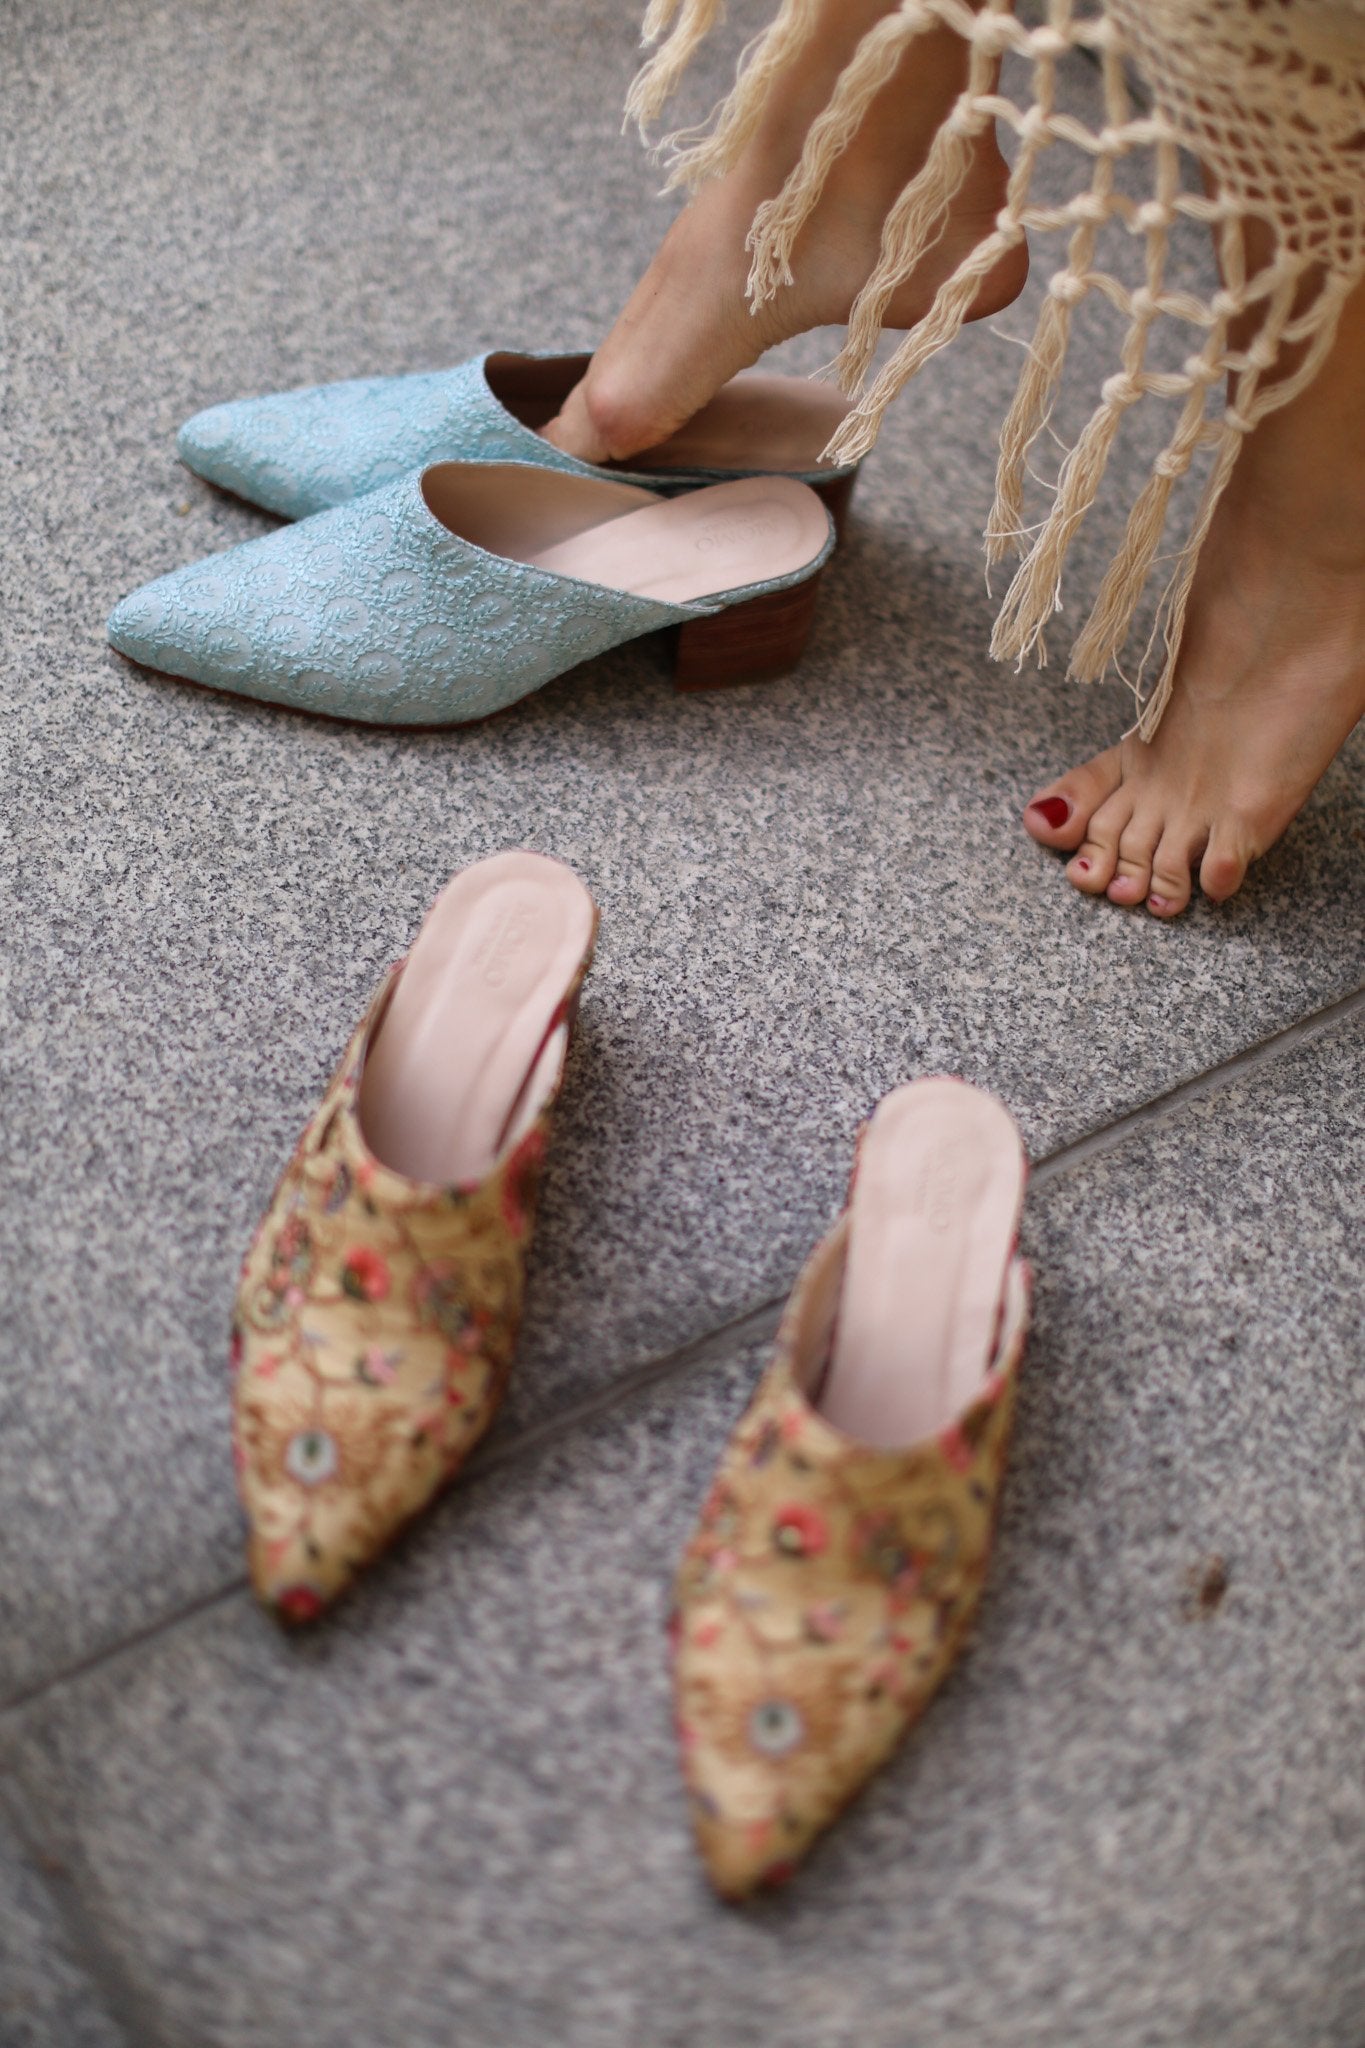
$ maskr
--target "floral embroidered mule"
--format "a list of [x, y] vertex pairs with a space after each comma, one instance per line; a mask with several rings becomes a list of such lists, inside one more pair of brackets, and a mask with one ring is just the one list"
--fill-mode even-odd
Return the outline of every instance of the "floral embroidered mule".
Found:
[[848, 1210], [810, 1258], [785, 1311], [773, 1359], [732, 1437], [678, 1573], [673, 1631], [679, 1739], [699, 1847], [717, 1890], [733, 1899], [781, 1878], [899, 1742], [951, 1668], [982, 1591], [1028, 1314], [1028, 1276], [1014, 1252], [1025, 1167], [1016, 1127], [999, 1102], [962, 1082], [935, 1079], [900, 1088], [883, 1101], [863, 1136]]
[[494, 856], [456, 875], [433, 904], [408, 958], [387, 976], [302, 1138], [243, 1264], [233, 1332], [235, 1456], [248, 1523], [250, 1576], [260, 1597], [289, 1621], [312, 1619], [458, 1471], [493, 1419], [513, 1360], [537, 1181], [579, 988], [591, 958], [597, 915], [588, 891], [565, 866], [533, 853]]
[[625, 464], [599, 469], [556, 448], [539, 432], [558, 412], [592, 360], [587, 354], [526, 354], [500, 350], [440, 371], [356, 379], [218, 404], [196, 415], [181, 428], [176, 445], [184, 463], [203, 478], [290, 520], [305, 517], [389, 484], [417, 467], [444, 460], [535, 463], [579, 476], [606, 475], [658, 489], [681, 490], [745, 475], [780, 472], [814, 486], [840, 520], [853, 488], [858, 465], [825, 466], [820, 455], [848, 416], [849, 404], [827, 387], [789, 376], [750, 371], [732, 380], [675, 435]]

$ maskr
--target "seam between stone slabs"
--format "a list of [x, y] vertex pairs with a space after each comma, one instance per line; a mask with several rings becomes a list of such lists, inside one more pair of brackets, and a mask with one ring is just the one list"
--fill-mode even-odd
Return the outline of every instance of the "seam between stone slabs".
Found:
[[[1030, 1167], [1030, 1188], [1035, 1191], [1120, 1148], [1137, 1133], [1175, 1117], [1195, 1102], [1219, 1094], [1358, 1017], [1365, 1021], [1365, 984], [1200, 1074], [1186, 1079], [1132, 1111], [1044, 1156]], [[627, 1368], [610, 1386], [573, 1404], [472, 1461], [462, 1484], [473, 1488], [493, 1473], [604, 1414], [649, 1387], [685, 1374], [751, 1343], [772, 1339], [786, 1299], [786, 1293], [770, 1298], [686, 1344]], [[246, 1593], [246, 1574], [239, 1574], [112, 1643], [103, 1646], [0, 1703], [0, 1784], [5, 1770], [3, 1737], [9, 1724], [42, 1697], [138, 1649], [216, 1605]]]
[[[1138, 1132], [1177, 1115], [1194, 1102], [1215, 1095], [1360, 1015], [1365, 1020], [1365, 985], [1200, 1075], [1187, 1079], [1120, 1118], [1057, 1149], [1030, 1166], [1029, 1187], [1034, 1191], [1121, 1147]], [[533, 1425], [471, 1466], [468, 1479], [472, 1483], [565, 1432], [610, 1411], [620, 1401], [663, 1380], [679, 1376], [750, 1343], [773, 1338], [787, 1297], [785, 1293], [764, 1301], [728, 1323], [674, 1350], [632, 1367], [602, 1390]]]

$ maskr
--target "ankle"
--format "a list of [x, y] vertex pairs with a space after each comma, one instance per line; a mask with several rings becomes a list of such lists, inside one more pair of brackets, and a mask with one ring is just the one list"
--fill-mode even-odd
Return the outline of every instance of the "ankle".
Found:
[[1237, 561], [1244, 575], [1282, 585], [1288, 576], [1345, 582], [1365, 588], [1365, 493], [1352, 480], [1331, 496], [1325, 488], [1332, 471], [1326, 464], [1318, 471], [1319, 487], [1303, 496], [1284, 487], [1284, 478], [1274, 479], [1280, 489], [1263, 483], [1252, 473], [1233, 479], [1215, 517], [1208, 544], [1230, 566]]

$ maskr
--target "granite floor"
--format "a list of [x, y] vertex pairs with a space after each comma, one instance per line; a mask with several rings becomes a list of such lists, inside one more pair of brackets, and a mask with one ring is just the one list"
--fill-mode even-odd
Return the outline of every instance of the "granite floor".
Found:
[[[102, 620], [124, 590], [273, 523], [197, 483], [173, 457], [177, 422], [212, 399], [370, 370], [443, 365], [485, 346], [592, 346], [668, 218], [617, 111], [635, 59], [632, 3], [382, 0], [8, 0], [0, 280], [6, 336], [0, 998], [5, 1342], [0, 1358], [0, 2048], [487, 2048], [769, 2048], [1359, 2047], [1365, 2039], [1365, 1417], [1359, 1389], [1365, 1232], [1365, 748], [1358, 734], [1239, 899], [1167, 926], [1077, 898], [1015, 823], [1032, 785], [1122, 729], [1126, 696], [991, 667], [978, 539], [990, 499], [989, 445], [1041, 287], [935, 362], [898, 408], [865, 472], [807, 661], [781, 684], [680, 698], [647, 646], [591, 663], [485, 728], [411, 735], [320, 724], [147, 677], [108, 652]], [[1035, 1167], [1025, 1233], [1040, 1289], [996, 1570], [972, 1651], [907, 1746], [785, 1893], [741, 1914], [714, 1904], [696, 1871], [673, 1761], [661, 1629], [670, 1566], [802, 1256], [839, 1204], [857, 1123], [890, 1085], [946, 1069], [996, 1089], [1017, 1114]], [[527, 1327], [509, 1402], [475, 1469], [324, 1627], [286, 1640], [248, 1598], [226, 1442], [224, 1323], [244, 1237], [369, 991], [454, 867], [517, 843], [572, 862], [604, 911], [538, 1232]], [[1136, 418], [1077, 554], [1076, 592], [1091, 590], [1162, 422]], [[1084, 324], [1061, 434], [1112, 364], [1113, 327]], [[761, 6], [745, 0], [693, 88], [701, 107]], [[826, 334], [784, 352], [802, 370], [833, 352]], [[1094, 78], [1078, 62], [1065, 89], [1093, 114]]]

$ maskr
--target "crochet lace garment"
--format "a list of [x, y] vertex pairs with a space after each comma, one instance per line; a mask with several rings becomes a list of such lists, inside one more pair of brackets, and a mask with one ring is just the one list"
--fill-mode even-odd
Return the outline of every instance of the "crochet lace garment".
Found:
[[[1000, 438], [996, 495], [985, 538], [988, 561], [1021, 557], [996, 621], [991, 651], [998, 658], [1046, 660], [1045, 625], [1060, 607], [1064, 558], [1097, 494], [1124, 413], [1149, 393], [1178, 402], [1174, 427], [1131, 511], [1124, 537], [1071, 652], [1068, 675], [1092, 681], [1117, 665], [1162, 539], [1172, 488], [1201, 450], [1211, 450], [1207, 481], [1163, 592], [1137, 677], [1138, 731], [1149, 738], [1168, 700], [1197, 556], [1245, 433], [1308, 385], [1331, 346], [1343, 300], [1365, 271], [1365, 0], [1048, 0], [1017, 19], [1009, 0], [904, 0], [861, 39], [783, 190], [759, 210], [751, 234], [750, 299], [757, 307], [791, 280], [790, 253], [832, 166], [907, 48], [922, 33], [945, 24], [970, 43], [968, 84], [940, 128], [925, 163], [887, 217], [879, 263], [857, 300], [834, 371], [856, 405], [825, 454], [849, 462], [872, 447], [885, 409], [909, 378], [957, 334], [986, 272], [1029, 233], [1067, 235], [1065, 263], [1054, 274]], [[1019, 141], [996, 230], [956, 266], [927, 313], [875, 375], [872, 362], [889, 298], [943, 231], [949, 205], [967, 170], [971, 140], [994, 122], [1009, 124]], [[1128, 318], [1120, 363], [1061, 468], [1043, 525], [1026, 529], [1022, 501], [1030, 451], [1048, 427], [1076, 308], [1098, 291]], [[727, 170], [755, 130], [774, 78], [814, 29], [820, 0], [784, 0], [772, 25], [745, 50], [734, 89], [704, 129], [669, 137], [670, 185], [692, 186]], [[657, 48], [637, 78], [627, 108], [644, 131], [666, 104], [698, 46], [724, 12], [724, 0], [653, 0], [643, 33]], [[1210, 224], [1220, 263], [1222, 287], [1205, 298], [1168, 283], [1169, 232], [1180, 216]], [[1093, 52], [1103, 75], [1104, 125], [1096, 130], [1056, 107], [1057, 62], [1073, 48]], [[1059, 142], [1079, 153], [1077, 188], [1066, 204], [1043, 206], [1030, 198], [1036, 163]], [[1100, 229], [1115, 218], [1144, 246], [1145, 279], [1133, 289], [1096, 263]], [[1159, 322], [1185, 323], [1190, 351], [1177, 371], [1150, 367]], [[1116, 189], [1116, 164], [1141, 150], [1150, 169], [1150, 196], [1138, 200]], [[1000, 59], [1024, 59], [1024, 105], [999, 89]], [[1199, 159], [1210, 183], [1188, 190], [1180, 153]], [[1256, 266], [1247, 249], [1251, 222], [1271, 253]], [[1142, 107], [1128, 87], [1134, 71], [1151, 101]], [[1270, 375], [1286, 348], [1293, 369]], [[1217, 404], [1229, 371], [1234, 395]]]

